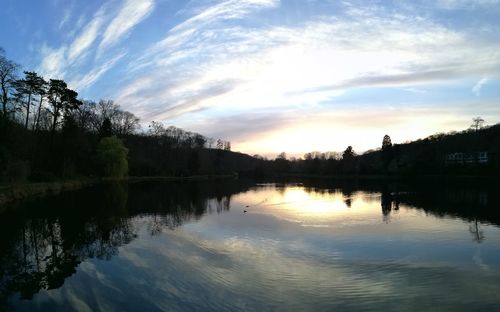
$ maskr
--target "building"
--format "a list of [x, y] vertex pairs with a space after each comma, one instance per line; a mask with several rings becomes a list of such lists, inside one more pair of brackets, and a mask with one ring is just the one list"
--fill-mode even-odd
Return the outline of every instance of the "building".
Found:
[[448, 165], [454, 165], [477, 164], [487, 164], [489, 160], [488, 152], [480, 151], [482, 152], [458, 152], [447, 154], [444, 162]]

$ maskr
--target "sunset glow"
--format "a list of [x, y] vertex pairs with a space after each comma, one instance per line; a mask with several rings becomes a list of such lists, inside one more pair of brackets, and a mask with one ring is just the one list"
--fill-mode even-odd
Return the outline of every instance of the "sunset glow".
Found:
[[[312, 151], [342, 151], [349, 144], [358, 152], [380, 147], [383, 134], [390, 134], [394, 143], [421, 138], [439, 132], [466, 129], [474, 116], [481, 115], [489, 125], [500, 122], [499, 89], [500, 42], [498, 38], [500, 6], [499, 1], [410, 1], [406, 2], [320, 1], [243, 0], [191, 1], [130, 0], [102, 2], [96, 0], [84, 2], [48, 0], [35, 3], [40, 7], [23, 13], [23, 2], [9, 1], [0, 15], [1, 46], [19, 61], [47, 76], [64, 79], [85, 98], [114, 100], [125, 109], [140, 117], [144, 129], [153, 120], [213, 137], [231, 141], [233, 150], [270, 156], [283, 152], [299, 156]], [[12, 32], [7, 25], [15, 24], [22, 14], [38, 14]], [[38, 21], [48, 21], [42, 31]]]

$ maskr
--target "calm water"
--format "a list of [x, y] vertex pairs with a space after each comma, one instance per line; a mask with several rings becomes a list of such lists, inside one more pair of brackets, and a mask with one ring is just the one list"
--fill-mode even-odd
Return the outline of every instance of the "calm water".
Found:
[[146, 183], [108, 186], [68, 193], [19, 205], [0, 215], [0, 310], [39, 311], [162, 311], [233, 311], [237, 310], [256, 311], [275, 310], [290, 311], [373, 310], [396, 311], [455, 311], [500, 310], [500, 195], [496, 188], [466, 185], [412, 186], [396, 185], [312, 182], [280, 184], [231, 181], [193, 183]]

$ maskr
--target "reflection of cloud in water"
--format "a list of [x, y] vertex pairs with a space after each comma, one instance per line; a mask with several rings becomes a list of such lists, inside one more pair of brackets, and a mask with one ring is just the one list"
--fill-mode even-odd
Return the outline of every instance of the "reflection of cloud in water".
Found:
[[[101, 262], [96, 262], [95, 270], [82, 270], [83, 274], [102, 276], [96, 280], [95, 301], [100, 308], [112, 306], [119, 294], [125, 303], [132, 301], [147, 302], [146, 309], [182, 310], [187, 309], [233, 310], [238, 309], [255, 310], [266, 309], [300, 310], [342, 308], [355, 309], [382, 308], [395, 310], [392, 300], [397, 300], [399, 307], [404, 306], [410, 309], [434, 309], [437, 301], [445, 305], [460, 299], [461, 295], [466, 294], [480, 305], [491, 303], [491, 293], [500, 291], [497, 275], [481, 276], [466, 270], [460, 270], [441, 264], [403, 262], [378, 262], [356, 259], [347, 260], [338, 255], [311, 256], [314, 252], [308, 244], [300, 243], [294, 249], [294, 242], [283, 242], [270, 239], [259, 239], [230, 236], [220, 240], [207, 239], [200, 235], [180, 229], [166, 232], [153, 238], [139, 239], [124, 248], [116, 258], [116, 273]], [[432, 285], [437, 283], [450, 292], [445, 296], [435, 290]], [[123, 289], [124, 293], [110, 285], [109, 281]], [[75, 290], [81, 288], [70, 280], [69, 284], [74, 286]], [[61, 295], [64, 297], [72, 292]]]
[[[258, 202], [258, 199], [264, 197], [268, 200], [260, 204], [248, 205], [248, 213], [269, 215], [282, 220], [312, 227], [337, 227], [350, 226], [354, 224], [370, 224], [379, 223], [379, 211], [373, 209], [374, 202], [379, 203], [380, 198], [367, 193], [357, 192], [348, 196], [339, 191], [335, 191], [330, 193], [322, 193], [309, 190], [297, 186], [284, 188], [282, 192], [276, 192], [275, 188], [271, 186], [267, 186], [260, 192], [245, 193], [235, 196], [234, 203], [246, 206], [245, 203]], [[349, 205], [345, 204], [347, 199], [349, 199]]]
[[[205, 196], [175, 198], [177, 191], [163, 197], [158, 209], [151, 209], [157, 200], [154, 196], [130, 196], [129, 201], [149, 207], [148, 211], [126, 218], [126, 223], [118, 222], [119, 227], [134, 229], [134, 239], [119, 248], [110, 261], [87, 259], [78, 266], [78, 273], [66, 279], [64, 286], [56, 290], [44, 291], [35, 296], [34, 305], [46, 309], [53, 307], [99, 310], [263, 310], [271, 309], [294, 310], [365, 310], [370, 309], [399, 311], [402, 306], [412, 310], [431, 310], [435, 309], [464, 310], [498, 307], [500, 303], [497, 295], [500, 291], [500, 268], [498, 264], [498, 228], [484, 224], [481, 228], [487, 237], [480, 245], [470, 239], [468, 224], [465, 220], [420, 209], [415, 199], [404, 199], [398, 211], [394, 209], [395, 195], [351, 190], [343, 192], [338, 190], [318, 191], [305, 187], [276, 187], [272, 185], [237, 194], [220, 210], [217, 205], [218, 200], [207, 200]], [[33, 304], [19, 303], [20, 310], [32, 310]], [[383, 224], [382, 213], [391, 214], [391, 221]], [[187, 208], [179, 211], [177, 201]], [[248, 214], [241, 213], [249, 203]], [[351, 208], [345, 202], [346, 198], [351, 199]]]

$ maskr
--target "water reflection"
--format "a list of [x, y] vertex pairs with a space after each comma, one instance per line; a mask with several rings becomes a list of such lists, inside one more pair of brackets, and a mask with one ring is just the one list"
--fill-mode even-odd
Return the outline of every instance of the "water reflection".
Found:
[[[409, 185], [310, 182], [256, 185], [252, 182], [231, 180], [205, 183], [166, 183], [114, 184], [62, 195], [21, 205], [0, 217], [0, 309], [7, 309], [11, 295], [19, 293], [22, 299], [32, 299], [35, 294], [52, 289], [64, 289], [64, 282], [91, 259], [111, 260], [144, 234], [159, 237], [158, 241], [141, 242], [135, 245], [141, 253], [126, 252], [122, 257], [135, 259], [134, 264], [140, 263], [151, 280], [142, 282], [166, 285], [159, 296], [174, 297], [179, 309], [189, 304], [186, 300], [218, 307], [223, 298], [195, 298], [186, 294], [173, 296], [184, 289], [196, 288], [239, 296], [241, 306], [226, 302], [221, 307], [226, 310], [248, 307], [258, 309], [269, 300], [269, 306], [280, 307], [291, 293], [295, 294], [296, 307], [332, 306], [334, 297], [338, 306], [344, 296], [350, 300], [367, 299], [366, 304], [390, 299], [391, 286], [403, 283], [397, 277], [439, 281], [442, 276], [452, 275], [452, 266], [427, 270], [418, 263], [394, 262], [395, 258], [429, 257], [428, 261], [448, 256], [419, 251], [437, 244], [424, 239], [439, 240], [439, 235], [447, 243], [462, 244], [458, 232], [466, 234], [476, 243], [487, 243], [499, 223], [499, 195], [491, 189], [453, 186], [421, 188]], [[483, 269], [492, 270], [483, 256], [478, 248], [473, 259]], [[489, 282], [493, 290], [498, 288], [498, 272], [494, 271]], [[135, 270], [115, 262], [115, 271]], [[132, 277], [123, 285], [135, 289], [140, 283], [131, 286]], [[427, 283], [422, 293], [430, 294], [433, 290]], [[392, 277], [381, 283], [379, 274], [385, 274]], [[168, 231], [188, 224], [185, 231]], [[411, 245], [401, 237], [415, 240]], [[170, 277], [165, 281], [158, 272]], [[478, 274], [468, 270], [467, 275], [473, 274], [477, 278]], [[457, 284], [464, 282], [454, 275]], [[279, 286], [288, 289], [280, 293]], [[165, 302], [170, 308], [172, 300]], [[280, 285], [283, 280], [290, 285]]]
[[147, 225], [150, 234], [155, 235], [160, 233], [166, 228], [172, 229], [192, 220], [197, 220], [205, 213], [229, 211], [231, 194], [243, 191], [249, 186], [241, 183], [219, 183], [212, 185], [205, 183], [145, 184], [112, 184], [76, 192], [65, 193], [59, 196], [24, 204], [19, 207], [12, 207], [0, 217], [0, 310], [6, 308], [9, 294], [19, 292], [22, 299], [30, 299], [41, 290], [57, 289], [63, 285], [66, 278], [74, 274], [79, 264], [89, 258], [109, 260], [118, 253], [118, 247], [129, 243], [137, 237], [137, 230], [131, 222], [133, 215], [147, 214]]

